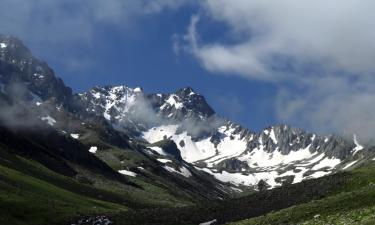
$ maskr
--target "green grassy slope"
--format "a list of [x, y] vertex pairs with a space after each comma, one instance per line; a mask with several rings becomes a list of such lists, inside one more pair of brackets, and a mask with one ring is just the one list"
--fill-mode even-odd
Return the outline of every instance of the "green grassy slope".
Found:
[[72, 219], [83, 215], [93, 215], [114, 214], [121, 213], [131, 208], [135, 209], [151, 207], [171, 207], [188, 204], [188, 203], [175, 197], [164, 190], [150, 185], [137, 182], [141, 188], [137, 188], [133, 186], [122, 183], [114, 179], [109, 179], [102, 175], [94, 173], [82, 167], [76, 165], [72, 165], [78, 172], [77, 176], [73, 177], [64, 176], [53, 171], [33, 160], [25, 158], [14, 153], [0, 145], [0, 223], [16, 225], [21, 224], [63, 224]]
[[47, 182], [6, 167], [0, 165], [0, 222], [3, 224], [11, 224], [15, 225], [22, 224], [34, 224], [38, 225], [43, 224], [54, 224], [69, 220], [83, 214], [92, 214], [122, 211], [126, 210], [126, 207], [114, 203], [106, 202], [71, 192], [51, 184]]
[[375, 224], [375, 163], [370, 164], [354, 170], [350, 172], [351, 177], [350, 182], [338, 188], [335, 194], [325, 198], [298, 205], [262, 216], [238, 222], [231, 224], [236, 225], [281, 224]]

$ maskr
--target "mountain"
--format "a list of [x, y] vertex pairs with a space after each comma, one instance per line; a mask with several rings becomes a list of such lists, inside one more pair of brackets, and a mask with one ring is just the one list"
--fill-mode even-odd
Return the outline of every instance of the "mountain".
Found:
[[220, 181], [232, 183], [239, 187], [256, 187], [259, 181], [265, 181], [270, 188], [279, 186], [286, 183], [296, 183], [305, 179], [316, 178], [355, 166], [368, 159], [368, 152], [363, 146], [359, 144], [355, 136], [349, 139], [336, 135], [323, 136], [311, 133], [285, 125], [281, 125], [269, 127], [258, 133], [249, 130], [231, 121], [223, 119], [215, 113], [202, 96], [195, 92], [190, 87], [178, 90], [174, 93], [166, 94], [145, 94], [141, 88], [131, 88], [124, 86], [96, 87], [81, 95], [82, 100], [87, 102], [86, 111], [92, 111], [98, 116], [103, 116], [116, 129], [127, 133], [137, 139], [144, 139], [150, 144], [167, 139], [175, 142], [183, 159], [197, 168], [210, 174]]
[[[103, 177], [107, 177], [108, 170], [125, 185], [133, 186], [145, 189], [139, 183], [150, 185], [167, 192], [171, 192], [188, 201], [195, 201], [214, 198], [227, 198], [234, 191], [227, 185], [188, 164], [179, 158], [172, 155], [160, 155], [153, 149], [157, 148], [144, 142], [134, 141], [130, 134], [118, 130], [109, 122], [111, 114], [98, 115], [99, 111], [87, 110], [85, 106], [88, 102], [83, 99], [82, 95], [74, 94], [60, 79], [56, 77], [52, 69], [46, 64], [33, 57], [28, 49], [17, 39], [1, 35], [0, 41], [2, 47], [0, 51], [0, 75], [1, 93], [0, 98], [1, 108], [0, 119], [3, 125], [2, 129], [7, 133], [4, 138], [12, 133], [23, 133], [28, 131], [26, 135], [29, 141], [44, 146], [43, 150], [27, 152], [30, 157], [58, 174], [62, 171], [53, 170], [53, 162], [46, 162], [40, 158], [50, 158], [52, 153], [55, 160], [67, 165], [74, 164], [69, 167], [71, 177], [87, 180], [95, 186], [101, 187], [101, 180], [97, 181], [86, 172], [91, 172], [85, 165], [91, 161], [90, 168], [95, 168]], [[8, 144], [10, 149], [15, 149], [18, 142], [15, 140]], [[127, 181], [133, 177], [137, 177], [135, 183]], [[71, 146], [64, 147], [63, 142], [69, 142]], [[85, 155], [82, 160], [78, 160], [81, 154]], [[97, 110], [101, 106], [98, 101]], [[179, 152], [175, 147], [175, 153]]]
[[[13, 37], [0, 35], [0, 209], [0, 221], [6, 224], [67, 224], [69, 220], [76, 224], [108, 224], [113, 217], [117, 223], [138, 224], [193, 224], [216, 220], [221, 223], [244, 219], [299, 204], [307, 204], [312, 200], [333, 195], [347, 187], [352, 191], [361, 186], [350, 182], [363, 167], [371, 167], [375, 155], [374, 148], [359, 143], [355, 135], [351, 138], [335, 135], [319, 135], [286, 125], [270, 126], [259, 132], [255, 132], [217, 114], [204, 97], [189, 87], [179, 89], [172, 93], [147, 93], [140, 87], [133, 88], [125, 86], [97, 86], [83, 93], [73, 93], [46, 63], [34, 57], [21, 41]], [[359, 183], [372, 183], [371, 179], [366, 176]], [[176, 219], [176, 215], [181, 215], [182, 220]]]

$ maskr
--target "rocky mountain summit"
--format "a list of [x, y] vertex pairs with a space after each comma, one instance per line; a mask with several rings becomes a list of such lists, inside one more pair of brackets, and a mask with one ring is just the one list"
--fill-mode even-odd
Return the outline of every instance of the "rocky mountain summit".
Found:
[[269, 127], [258, 133], [249, 130], [236, 123], [222, 118], [216, 114], [203, 97], [189, 87], [181, 89], [169, 94], [147, 94], [140, 88], [131, 88], [124, 86], [117, 87], [96, 87], [81, 95], [82, 100], [88, 102], [87, 111], [91, 111], [103, 116], [117, 129], [125, 130], [139, 140], [145, 140], [151, 144], [164, 140], [171, 140], [175, 142], [184, 160], [192, 164], [198, 169], [207, 172], [222, 182], [229, 182], [238, 186], [252, 187], [256, 188], [259, 181], [265, 181], [269, 187], [276, 187], [286, 183], [295, 183], [306, 179], [320, 177], [343, 169], [347, 169], [367, 159], [362, 153], [365, 148], [358, 143], [355, 136], [349, 139], [336, 135], [323, 136], [311, 133], [285, 125], [281, 125]]

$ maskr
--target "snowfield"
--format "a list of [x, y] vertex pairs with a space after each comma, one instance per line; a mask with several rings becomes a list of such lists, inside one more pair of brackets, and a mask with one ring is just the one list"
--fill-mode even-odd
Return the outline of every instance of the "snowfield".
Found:
[[[308, 145], [304, 148], [291, 150], [288, 154], [284, 154], [277, 148], [270, 152], [266, 150], [264, 136], [259, 136], [258, 140], [253, 140], [253, 136], [247, 139], [235, 132], [235, 128], [221, 126], [217, 130], [221, 138], [219, 143], [214, 144], [209, 137], [199, 140], [193, 141], [192, 137], [185, 131], [178, 133], [179, 125], [162, 125], [164, 126], [154, 127], [143, 133], [142, 137], [150, 143], [154, 143], [162, 140], [166, 138], [174, 141], [181, 153], [182, 158], [189, 163], [204, 162], [207, 167], [195, 167], [198, 169], [206, 172], [223, 182], [228, 182], [235, 185], [256, 186], [260, 180], [264, 181], [272, 188], [282, 185], [275, 180], [280, 177], [294, 176], [293, 183], [298, 183], [305, 179], [321, 177], [332, 173], [342, 162], [339, 158], [325, 156], [325, 153], [311, 152], [312, 144]], [[244, 169], [240, 172], [233, 172], [223, 171], [219, 173], [214, 167], [225, 160], [233, 158], [248, 165], [254, 171], [250, 173]], [[279, 143], [273, 128], [262, 131], [275, 145]], [[258, 142], [258, 146], [250, 151], [247, 145], [249, 140]], [[162, 155], [167, 155], [161, 148], [155, 147], [150, 148]], [[184, 173], [167, 166], [163, 166], [166, 170], [176, 173]], [[361, 151], [361, 147], [355, 139], [356, 146], [354, 150]], [[171, 160], [164, 159], [156, 159], [164, 164]], [[310, 139], [311, 143], [316, 139], [316, 135], [312, 135]], [[348, 168], [356, 163], [354, 162], [347, 165], [344, 169]], [[325, 136], [324, 143], [328, 142], [329, 138]], [[309, 171], [310, 175], [304, 176]], [[290, 143], [291, 149], [294, 143]]]

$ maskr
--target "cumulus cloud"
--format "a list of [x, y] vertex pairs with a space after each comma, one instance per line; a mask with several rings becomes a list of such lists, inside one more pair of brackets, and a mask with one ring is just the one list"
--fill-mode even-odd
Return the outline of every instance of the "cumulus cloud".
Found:
[[[375, 15], [372, 11], [375, 7], [375, 2], [370, 0], [357, 1], [353, 0], [318, 0], [314, 1], [286, 0], [282, 1], [274, 0], [267, 1], [257, 0], [206, 0], [201, 2], [201, 12], [197, 15], [193, 15], [187, 30], [187, 34], [182, 38], [187, 44], [183, 47], [191, 54], [197, 58], [204, 68], [216, 74], [233, 75], [269, 82], [278, 82], [280, 87], [279, 93], [275, 100], [275, 109], [280, 120], [292, 123], [296, 125], [316, 129], [320, 131], [335, 132], [356, 133], [364, 138], [370, 139], [375, 130], [375, 113], [375, 93], [372, 89], [375, 85], [375, 32], [374, 27]], [[220, 23], [226, 28], [225, 33], [232, 41], [224, 42], [214, 38], [204, 41], [200, 40], [200, 24], [208, 23]]]
[[301, 94], [297, 95], [289, 89], [282, 89], [279, 94], [276, 103], [277, 114], [282, 120], [327, 133], [337, 132], [349, 136], [356, 134], [364, 141], [374, 141], [375, 121], [374, 111], [375, 109], [375, 90], [372, 88], [375, 83], [375, 78], [370, 78], [355, 80], [350, 80], [337, 76], [335, 77], [331, 76], [311, 80], [309, 83], [301, 84], [300, 88], [305, 88]]
[[281, 1], [273, 0], [269, 1], [253, 0], [248, 1], [240, 0], [206, 0], [201, 4], [209, 19], [229, 25], [233, 37], [241, 36], [243, 40], [233, 44], [217, 43], [199, 43], [197, 37], [197, 16], [193, 16], [189, 29], [189, 39], [193, 53], [198, 57], [207, 69], [216, 72], [233, 73], [258, 79], [278, 79], [280, 75], [280, 70], [284, 68], [283, 64], [275, 63], [275, 58], [289, 63], [290, 67], [296, 72], [303, 72], [306, 67], [312, 64], [318, 65], [327, 71], [343, 70], [350, 72], [373, 73], [375, 66], [372, 61], [375, 57], [375, 31], [373, 27], [375, 19], [371, 9], [375, 8], [375, 2], [370, 0], [358, 1], [351, 0], [311, 1], [289, 0]]

